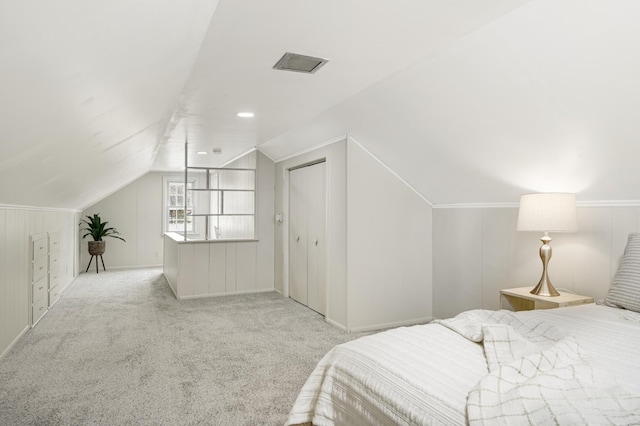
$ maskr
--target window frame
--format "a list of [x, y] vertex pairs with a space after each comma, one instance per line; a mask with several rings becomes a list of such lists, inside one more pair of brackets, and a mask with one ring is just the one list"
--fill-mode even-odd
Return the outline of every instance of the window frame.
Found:
[[[184, 225], [181, 224], [181, 230], [169, 230], [170, 209], [183, 210], [184, 206], [182, 208], [169, 205], [170, 194], [169, 188], [170, 184], [178, 184], [185, 185], [184, 175], [168, 175], [163, 177], [163, 211], [162, 234], [170, 232], [182, 235], [184, 234]], [[189, 176], [187, 184], [191, 184], [191, 188], [198, 188], [199, 182], [200, 180], [198, 176]], [[194, 217], [191, 222], [192, 224], [192, 229], [187, 231], [187, 235], [198, 235], [197, 225]], [[192, 213], [196, 211], [197, 203], [195, 193], [192, 193], [191, 200], [191, 204], [190, 208]], [[187, 190], [185, 189], [185, 198], [187, 195]]]

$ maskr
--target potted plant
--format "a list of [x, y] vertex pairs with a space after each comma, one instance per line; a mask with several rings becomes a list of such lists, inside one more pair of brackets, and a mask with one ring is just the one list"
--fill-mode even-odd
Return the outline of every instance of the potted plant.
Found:
[[[88, 241], [88, 250], [92, 257], [87, 268], [88, 269], [94, 256], [102, 256], [105, 251], [105, 242], [102, 238], [107, 237], [116, 238], [126, 242], [115, 228], [105, 226], [109, 223], [106, 221], [102, 222], [99, 212], [91, 216], [88, 215], [80, 222], [86, 226], [80, 230], [87, 232], [83, 235], [83, 239], [90, 235], [94, 241]], [[96, 271], [97, 269], [97, 259], [96, 261]], [[103, 270], [104, 268], [104, 260], [103, 262]]]

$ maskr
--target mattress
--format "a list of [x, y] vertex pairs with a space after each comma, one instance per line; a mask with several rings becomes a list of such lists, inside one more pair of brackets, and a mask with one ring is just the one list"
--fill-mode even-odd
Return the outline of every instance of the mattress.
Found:
[[[466, 408], [468, 394], [489, 372], [482, 344], [471, 341], [441, 324], [431, 324], [400, 328], [361, 338], [336, 347], [326, 354], [312, 373], [298, 397], [286, 424], [291, 425], [311, 422], [315, 425], [369, 425], [373, 424], [406, 425], [457, 425], [467, 423]], [[574, 337], [595, 367], [609, 372], [624, 386], [640, 391], [640, 372], [634, 361], [640, 351], [640, 315], [627, 311], [593, 304], [567, 308], [516, 313], [518, 318], [539, 320], [552, 324], [559, 330]]]

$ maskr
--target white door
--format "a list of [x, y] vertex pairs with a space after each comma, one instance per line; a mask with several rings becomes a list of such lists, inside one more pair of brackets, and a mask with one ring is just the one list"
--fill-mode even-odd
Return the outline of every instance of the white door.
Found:
[[307, 185], [307, 167], [290, 171], [289, 180], [289, 291], [290, 297], [306, 306], [308, 302], [307, 279], [307, 204], [306, 197], [308, 196]]
[[290, 171], [289, 212], [290, 223], [289, 242], [289, 281], [290, 297], [324, 315], [326, 311], [325, 228], [326, 207], [325, 180], [326, 167], [324, 162]]

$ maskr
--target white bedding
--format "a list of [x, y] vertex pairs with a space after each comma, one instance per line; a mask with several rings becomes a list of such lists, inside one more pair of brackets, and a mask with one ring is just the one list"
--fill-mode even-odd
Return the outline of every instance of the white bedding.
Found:
[[[286, 424], [311, 422], [315, 425], [428, 424], [467, 424], [466, 409], [468, 393], [489, 373], [482, 345], [467, 339], [440, 324], [424, 325], [397, 329], [362, 338], [334, 348], [322, 359], [301, 391]], [[623, 386], [639, 389], [640, 373], [635, 361], [640, 350], [640, 321], [636, 318], [624, 318], [627, 311], [595, 305], [585, 305], [577, 307], [517, 313], [522, 319], [535, 318], [551, 322], [560, 330], [572, 335], [588, 355], [588, 359], [596, 368], [611, 372]]]
[[638, 360], [640, 352], [640, 314], [631, 311], [591, 304], [568, 308], [530, 311], [517, 313], [524, 318], [535, 318], [550, 322], [561, 330], [574, 337], [590, 358], [591, 362], [600, 369], [611, 372], [623, 386], [640, 393], [640, 364]]

